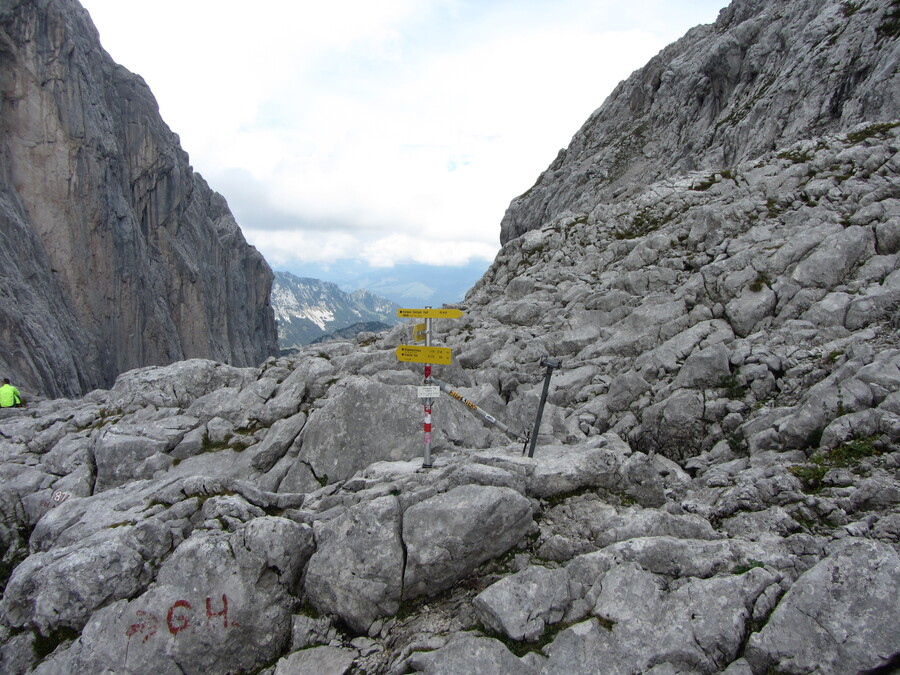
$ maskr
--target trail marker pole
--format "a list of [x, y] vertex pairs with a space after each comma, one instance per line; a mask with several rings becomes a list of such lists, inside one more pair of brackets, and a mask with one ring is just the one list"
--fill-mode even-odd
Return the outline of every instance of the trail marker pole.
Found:
[[548, 356], [544, 356], [541, 361], [541, 365], [547, 367], [543, 387], [536, 418], [534, 429], [532, 433], [528, 456], [533, 457], [536, 444], [541, 423], [542, 416], [548, 393], [550, 381], [552, 375], [553, 369], [561, 367], [561, 361], [557, 359], [552, 359]]
[[424, 324], [416, 324], [413, 329], [413, 342], [424, 341], [424, 346], [406, 345], [398, 346], [395, 353], [400, 361], [424, 363], [424, 386], [418, 388], [418, 397], [424, 399], [424, 445], [423, 468], [432, 468], [431, 453], [432, 427], [432, 410], [435, 399], [440, 396], [440, 388], [432, 383], [432, 364], [436, 363], [448, 365], [452, 364], [452, 353], [450, 348], [432, 346], [432, 319], [437, 318], [460, 318], [464, 313], [457, 309], [436, 309], [427, 307], [422, 309], [398, 309], [398, 318], [425, 318]]
[[[431, 437], [432, 425], [431, 420], [432, 408], [434, 399], [430, 397], [424, 398], [424, 445], [423, 468], [432, 468], [431, 455]], [[432, 319], [426, 316], [425, 323], [425, 347], [429, 349], [432, 345]], [[431, 364], [426, 364], [424, 368], [424, 382], [425, 386], [431, 386], [432, 374], [432, 368]]]

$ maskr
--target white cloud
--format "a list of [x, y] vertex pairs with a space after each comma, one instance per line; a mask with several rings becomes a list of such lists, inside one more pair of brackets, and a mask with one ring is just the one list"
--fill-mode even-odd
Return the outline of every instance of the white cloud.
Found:
[[635, 0], [625, 3], [602, 0], [378, 0], [345, 0], [336, 4], [301, 0], [266, 0], [253, 4], [232, 0], [82, 0], [98, 26], [103, 44], [117, 61], [144, 77], [159, 100], [162, 116], [179, 135], [196, 169], [228, 200], [247, 237], [275, 265], [287, 265], [291, 260], [325, 262], [349, 256], [383, 266], [405, 261], [440, 264], [471, 259], [491, 260], [498, 247], [499, 222], [510, 200], [528, 188], [615, 85], [692, 25], [714, 19], [721, 0]]

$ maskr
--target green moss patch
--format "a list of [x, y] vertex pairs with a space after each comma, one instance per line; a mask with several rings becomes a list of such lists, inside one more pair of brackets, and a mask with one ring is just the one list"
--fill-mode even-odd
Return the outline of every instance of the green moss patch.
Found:
[[788, 471], [797, 477], [803, 485], [804, 492], [815, 493], [820, 491], [823, 487], [823, 480], [828, 471], [834, 468], [847, 468], [855, 471], [864, 459], [880, 455], [882, 451], [876, 446], [874, 438], [852, 439], [832, 450], [821, 451], [813, 454], [806, 463], [789, 466]]

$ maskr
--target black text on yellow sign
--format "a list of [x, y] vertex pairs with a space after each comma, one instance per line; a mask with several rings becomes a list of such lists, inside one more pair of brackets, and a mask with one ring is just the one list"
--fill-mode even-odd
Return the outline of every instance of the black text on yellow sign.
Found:
[[402, 308], [398, 310], [398, 317], [403, 318], [459, 318], [463, 316], [463, 311], [458, 309], [438, 308], [425, 308], [421, 309], [413, 308]]
[[452, 361], [452, 349], [443, 347], [433, 347], [406, 345], [400, 345], [395, 352], [397, 357], [400, 361], [444, 365], [450, 365]]

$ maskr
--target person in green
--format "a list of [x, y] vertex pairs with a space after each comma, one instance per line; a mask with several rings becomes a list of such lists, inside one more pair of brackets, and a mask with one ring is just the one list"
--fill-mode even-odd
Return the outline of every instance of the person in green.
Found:
[[11, 407], [20, 407], [24, 405], [24, 402], [21, 397], [19, 390], [11, 384], [9, 378], [4, 378], [2, 386], [0, 386], [0, 407], [4, 408]]

